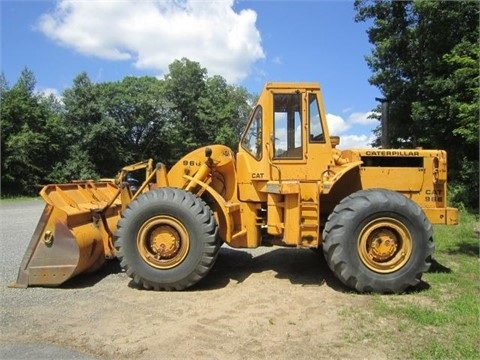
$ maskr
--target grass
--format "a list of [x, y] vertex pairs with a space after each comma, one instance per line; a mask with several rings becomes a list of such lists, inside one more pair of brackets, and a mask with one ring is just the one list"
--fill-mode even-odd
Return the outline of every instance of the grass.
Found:
[[26, 201], [30, 200], [41, 199], [41, 197], [37, 196], [4, 196], [0, 197], [0, 204], [3, 203], [21, 201]]
[[411, 357], [415, 359], [480, 359], [480, 319], [479, 315], [480, 293], [479, 252], [478, 220], [475, 216], [467, 213], [461, 213], [461, 224], [455, 227], [439, 226], [435, 227], [435, 234], [436, 254], [432, 268], [429, 273], [425, 274], [424, 279], [430, 286], [428, 290], [415, 295], [419, 297], [432, 299], [432, 303], [427, 306], [420, 306], [416, 304], [411, 304], [394, 307], [395, 313], [402, 319], [406, 319], [419, 331], [425, 328], [433, 328], [437, 331], [425, 333], [422, 347], [411, 349]]
[[435, 237], [436, 251], [430, 271], [423, 276], [421, 286], [407, 293], [400, 295], [370, 295], [368, 307], [357, 312], [349, 310], [347, 316], [352, 316], [359, 321], [369, 319], [367, 326], [355, 333], [353, 340], [358, 341], [375, 338], [387, 343], [385, 352], [391, 359], [466, 359], [480, 359], [480, 282], [479, 239], [478, 233], [479, 225], [478, 216], [462, 212], [459, 226], [435, 226]]

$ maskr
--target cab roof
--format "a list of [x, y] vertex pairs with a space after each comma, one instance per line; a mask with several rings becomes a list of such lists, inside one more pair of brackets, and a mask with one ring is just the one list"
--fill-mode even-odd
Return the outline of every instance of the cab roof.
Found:
[[265, 85], [265, 90], [280, 89], [290, 89], [294, 90], [298, 89], [319, 90], [320, 90], [320, 84], [316, 82], [270, 82]]

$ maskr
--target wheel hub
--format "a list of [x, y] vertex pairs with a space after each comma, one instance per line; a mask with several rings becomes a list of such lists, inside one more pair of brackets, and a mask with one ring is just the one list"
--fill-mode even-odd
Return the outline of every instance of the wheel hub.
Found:
[[137, 247], [140, 255], [147, 264], [158, 269], [167, 269], [175, 267], [181, 264], [188, 254], [190, 247], [190, 238], [188, 233], [183, 224], [177, 219], [173, 217], [164, 215], [160, 215], [147, 220], [141, 227], [137, 235]]
[[380, 273], [391, 273], [399, 270], [407, 263], [412, 253], [413, 240], [406, 226], [401, 222], [393, 218], [386, 217], [373, 220], [363, 227], [358, 238], [358, 254], [360, 259], [370, 270]]
[[167, 226], [160, 226], [153, 230], [150, 236], [150, 248], [153, 254], [156, 254], [155, 258], [159, 260], [162, 259], [168, 259], [174, 257], [178, 252], [180, 248], [180, 238], [177, 232], [173, 229]]
[[396, 252], [398, 247], [396, 235], [391, 231], [387, 229], [383, 229], [378, 232], [373, 238], [369, 245], [367, 245], [368, 252], [373, 261], [384, 262], [391, 258]]

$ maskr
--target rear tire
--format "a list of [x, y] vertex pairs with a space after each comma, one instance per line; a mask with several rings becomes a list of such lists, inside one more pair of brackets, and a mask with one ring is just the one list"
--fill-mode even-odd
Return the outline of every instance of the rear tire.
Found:
[[340, 202], [329, 217], [323, 232], [323, 249], [326, 260], [330, 268], [345, 285], [359, 292], [400, 293], [407, 288], [418, 284], [424, 272], [428, 270], [434, 250], [432, 235], [432, 227], [421, 208], [415, 203], [400, 193], [383, 189], [372, 189], [359, 191], [347, 197]]
[[117, 240], [115, 244], [119, 250], [118, 256], [121, 265], [136, 284], [148, 289], [161, 290], [181, 290], [191, 286], [198, 282], [209, 272], [215, 261], [219, 249], [217, 232], [218, 227], [211, 210], [202, 200], [191, 193], [180, 189], [168, 188], [160, 188], [142, 194], [136, 200], [132, 201], [123, 213], [118, 225]]

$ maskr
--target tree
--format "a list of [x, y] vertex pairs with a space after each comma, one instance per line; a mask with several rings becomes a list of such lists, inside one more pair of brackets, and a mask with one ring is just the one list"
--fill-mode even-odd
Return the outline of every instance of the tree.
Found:
[[140, 161], [147, 158], [153, 158], [163, 161], [170, 158], [171, 140], [169, 136], [169, 125], [176, 116], [171, 104], [165, 97], [164, 82], [153, 77], [126, 77], [122, 81], [101, 84], [100, 88], [102, 107], [106, 118], [113, 123], [110, 128], [117, 131], [115, 151], [117, 155], [117, 160], [121, 160], [123, 164]]
[[176, 159], [190, 151], [201, 146], [216, 143], [227, 145], [234, 149], [237, 147], [239, 138], [251, 109], [249, 102], [251, 96], [242, 88], [232, 85], [228, 85], [223, 77], [219, 76], [208, 77], [206, 69], [202, 68], [200, 64], [184, 58], [180, 61], [176, 60], [169, 67], [170, 72], [165, 78], [166, 97], [177, 111], [179, 115], [172, 124], [171, 135], [173, 142], [172, 157]]
[[200, 127], [201, 137], [206, 139], [207, 143], [217, 143], [226, 145], [233, 149], [237, 148], [240, 135], [244, 128], [252, 107], [248, 104], [249, 96], [245, 89], [232, 85], [228, 85], [223, 77], [219, 76], [215, 76], [205, 80], [205, 90], [198, 100], [198, 108], [197, 112], [198, 122]]
[[75, 179], [82, 180], [113, 176], [125, 165], [150, 158], [172, 165], [189, 151], [204, 145], [219, 143], [235, 148], [240, 134], [250, 112], [250, 95], [242, 88], [227, 84], [224, 78], [217, 76], [209, 78], [206, 70], [197, 63], [184, 58], [173, 62], [164, 80], [151, 77], [127, 77], [120, 81], [94, 84], [84, 71], [74, 78], [72, 87], [65, 90], [61, 99], [37, 93], [35, 77], [30, 70], [25, 69], [14, 86], [10, 88], [4, 76], [0, 76], [1, 126], [1, 168], [2, 192], [10, 194], [33, 194], [38, 190], [35, 186], [46, 182], [63, 183]]
[[[373, 21], [367, 33], [374, 48], [366, 60], [373, 73], [369, 82], [379, 87], [384, 97], [390, 101], [389, 132], [393, 147], [445, 148], [449, 154], [449, 174], [456, 202], [460, 202], [469, 207], [478, 208], [478, 173], [479, 53], [479, 8], [477, 2], [463, 1], [450, 2], [442, 1], [389, 1], [355, 0], [356, 21]], [[473, 197], [466, 189], [473, 184], [475, 188]]]
[[[92, 145], [92, 133], [103, 133], [98, 129], [103, 127], [103, 131], [115, 131], [112, 129], [107, 129], [108, 124], [102, 123], [103, 117], [99, 100], [97, 87], [91, 81], [86, 73], [82, 72], [73, 81], [73, 87], [68, 89], [63, 92], [65, 134], [65, 139], [68, 145], [66, 147], [66, 154], [56, 163], [55, 167], [50, 176], [54, 181], [61, 182], [69, 181], [73, 179], [97, 179], [104, 171], [99, 167], [95, 166], [95, 161], [104, 154], [101, 152], [105, 150]], [[108, 145], [108, 140], [104, 139], [104, 145]]]
[[47, 181], [49, 172], [53, 166], [53, 162], [59, 155], [62, 149], [61, 144], [61, 133], [62, 125], [57, 117], [55, 100], [51, 97], [45, 97], [35, 92], [36, 80], [34, 74], [26, 67], [22, 72], [16, 84], [11, 89], [2, 79], [1, 104], [1, 141], [2, 145], [1, 154], [1, 170], [2, 194], [33, 194], [37, 192], [36, 185]]
[[172, 103], [174, 109], [178, 112], [178, 116], [171, 125], [170, 135], [172, 140], [172, 160], [175, 160], [186, 153], [208, 142], [201, 130], [197, 117], [198, 101], [205, 89], [205, 79], [207, 75], [207, 70], [201, 67], [199, 63], [183, 58], [181, 60], [175, 60], [169, 67], [169, 72], [165, 77], [165, 93], [166, 99]]

